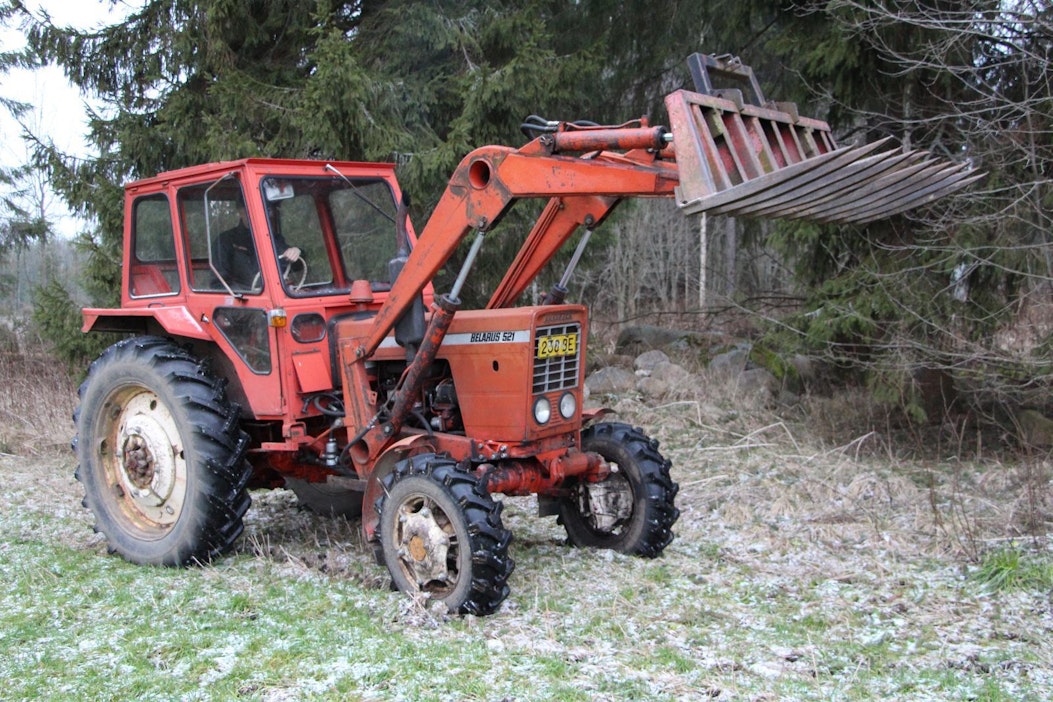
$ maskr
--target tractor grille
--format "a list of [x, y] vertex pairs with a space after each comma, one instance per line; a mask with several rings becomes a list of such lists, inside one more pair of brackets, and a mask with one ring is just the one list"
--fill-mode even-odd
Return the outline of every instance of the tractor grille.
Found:
[[[582, 353], [580, 323], [569, 324], [540, 328], [536, 330], [534, 349], [534, 366], [532, 392], [537, 394], [577, 387]], [[544, 358], [539, 358], [540, 347], [543, 339], [562, 336], [575, 338], [573, 351], [564, 355], [549, 355]]]

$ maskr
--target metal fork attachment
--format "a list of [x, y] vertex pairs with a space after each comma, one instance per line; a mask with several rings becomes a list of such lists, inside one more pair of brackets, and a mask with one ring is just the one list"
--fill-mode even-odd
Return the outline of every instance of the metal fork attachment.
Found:
[[[732, 58], [694, 55], [688, 60], [698, 92], [680, 90], [666, 97], [680, 179], [676, 200], [686, 214], [705, 212], [745, 217], [804, 219], [829, 223], [863, 223], [880, 219], [929, 203], [962, 188], [983, 176], [965, 164], [930, 158], [928, 152], [887, 147], [889, 138], [863, 146], [837, 147], [827, 122], [800, 116], [794, 103], [766, 103], [751, 69]], [[737, 89], [714, 89], [712, 76], [730, 79]], [[746, 102], [744, 89], [757, 104]]]

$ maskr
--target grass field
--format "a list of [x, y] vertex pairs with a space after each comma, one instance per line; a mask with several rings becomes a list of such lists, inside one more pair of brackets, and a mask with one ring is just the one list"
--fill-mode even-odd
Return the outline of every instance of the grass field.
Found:
[[[646, 560], [570, 548], [555, 521], [535, 519], [532, 499], [506, 499], [505, 522], [514, 532], [512, 594], [497, 614], [486, 618], [449, 617], [389, 590], [389, 579], [359, 538], [357, 525], [299, 511], [290, 492], [257, 492], [237, 552], [207, 567], [168, 569], [136, 567], [108, 554], [81, 504], [71, 456], [40, 439], [35, 450], [0, 456], [0, 699], [498, 700], [1047, 700], [1053, 697], [1053, 557], [1045, 534], [1051, 523], [1048, 457], [902, 459], [881, 435], [867, 433], [839, 446], [819, 438], [807, 421], [736, 410], [729, 402], [699, 399], [654, 408], [623, 401], [621, 415], [659, 438], [681, 485], [676, 539], [661, 559]], [[56, 420], [47, 434], [67, 440], [73, 429]]]

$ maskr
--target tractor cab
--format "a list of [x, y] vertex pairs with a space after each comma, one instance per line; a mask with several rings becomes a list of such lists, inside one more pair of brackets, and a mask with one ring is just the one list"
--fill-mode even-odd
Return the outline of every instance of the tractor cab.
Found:
[[234, 399], [256, 418], [282, 419], [287, 424], [300, 421], [309, 410], [298, 411], [310, 394], [333, 389], [339, 382], [328, 338], [330, 321], [345, 315], [367, 315], [381, 304], [392, 283], [389, 263], [397, 251], [396, 222], [400, 193], [391, 164], [249, 159], [169, 172], [125, 186], [126, 222], [121, 310], [86, 310], [85, 329], [160, 334], [199, 341], [197, 352], [209, 356], [224, 369], [224, 375], [239, 377], [230, 389]]

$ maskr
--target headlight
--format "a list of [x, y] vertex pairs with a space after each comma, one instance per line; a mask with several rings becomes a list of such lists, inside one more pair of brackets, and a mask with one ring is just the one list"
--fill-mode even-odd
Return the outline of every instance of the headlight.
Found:
[[533, 406], [533, 413], [535, 421], [539, 424], [546, 424], [549, 420], [551, 416], [551, 406], [549, 401], [544, 397], [540, 397], [535, 402]]
[[573, 393], [567, 392], [562, 395], [559, 402], [559, 411], [563, 419], [571, 419], [575, 414], [577, 410], [576, 398]]

